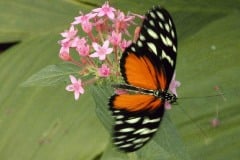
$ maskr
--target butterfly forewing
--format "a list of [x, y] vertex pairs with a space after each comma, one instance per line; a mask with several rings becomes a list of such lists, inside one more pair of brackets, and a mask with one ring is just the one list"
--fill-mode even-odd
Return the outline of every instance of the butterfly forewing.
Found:
[[[146, 15], [141, 28], [138, 40], [137, 40], [136, 44], [138, 48], [138, 52], [144, 54], [148, 54], [150, 52], [154, 53], [160, 60], [165, 70], [166, 75], [167, 79], [167, 82], [170, 83], [175, 67], [176, 63], [177, 41], [177, 35], [174, 23], [170, 15], [164, 8], [156, 7], [150, 11]], [[146, 52], [142, 53], [141, 50], [147, 50]]]
[[[155, 96], [152, 91], [156, 91], [164, 92], [168, 90], [169, 82], [170, 84], [175, 68], [177, 44], [177, 37], [174, 24], [168, 12], [164, 9], [159, 7], [155, 7], [146, 14], [136, 43], [132, 43], [124, 52], [120, 62], [120, 68], [122, 76], [127, 84], [125, 85], [116, 85], [125, 90], [133, 90], [133, 92], [113, 95], [110, 99], [109, 103], [110, 109], [115, 120], [113, 138], [114, 143], [117, 148], [123, 151], [128, 152], [136, 151], [147, 143], [157, 131], [163, 115], [164, 113], [164, 98], [160, 98]], [[141, 92], [145, 90], [149, 90], [146, 94]]]

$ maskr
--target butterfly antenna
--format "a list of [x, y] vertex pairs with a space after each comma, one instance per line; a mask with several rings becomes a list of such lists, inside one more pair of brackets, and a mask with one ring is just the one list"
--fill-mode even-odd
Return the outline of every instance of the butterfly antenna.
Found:
[[214, 95], [200, 96], [196, 96], [182, 97], [178, 97], [178, 99], [189, 99], [202, 98], [207, 98], [218, 97], [222, 97], [223, 100], [226, 101], [226, 99], [224, 95], [225, 94], [221, 92], [221, 93], [216, 94]]
[[208, 141], [208, 136], [204, 130], [198, 125], [199, 124], [194, 121], [196, 120], [192, 120], [194, 119], [186, 112], [187, 111], [182, 108], [183, 107], [178, 107], [176, 108], [180, 108], [180, 109], [188, 118], [188, 119], [192, 121], [196, 128], [198, 128], [202, 134], [206, 141]]
[[[224, 100], [222, 101], [226, 101], [226, 96], [225, 98], [224, 94], [218, 86], [215, 86], [214, 89], [217, 93], [217, 94], [205, 96], [199, 96], [185, 97], [181, 97], [177, 99], [185, 99], [200, 98], [209, 98], [216, 97], [220, 97]], [[194, 123], [194, 124], [200, 131], [205, 138], [207, 142], [208, 141], [208, 137], [206, 133], [198, 124], [199, 123]], [[191, 117], [182, 107], [178, 107], [193, 123], [194, 121]], [[216, 108], [217, 112], [217, 118], [218, 116], [218, 107]]]
[[222, 101], [226, 101], [227, 100], [225, 96], [224, 97], [224, 93], [221, 91], [220, 87], [216, 86], [215, 85], [214, 89], [217, 93], [218, 94], [203, 96], [197, 96], [185, 97], [181, 97], [177, 99], [187, 99], [202, 98], [209, 98], [216, 97], [220, 97], [224, 100]]

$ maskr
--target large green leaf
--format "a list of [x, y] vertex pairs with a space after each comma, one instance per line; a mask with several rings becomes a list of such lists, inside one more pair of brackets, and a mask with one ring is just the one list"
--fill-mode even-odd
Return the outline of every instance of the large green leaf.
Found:
[[[98, 159], [104, 151], [103, 158], [109, 157], [113, 152], [108, 150], [112, 147], [109, 141], [109, 135], [96, 116], [94, 102], [89, 92], [81, 97], [79, 101], [75, 102], [72, 95], [64, 91], [65, 83], [55, 87], [43, 88], [36, 87], [26, 88], [19, 87], [20, 84], [32, 75], [46, 66], [59, 63], [58, 54], [59, 47], [57, 43], [60, 37], [59, 33], [66, 29], [80, 10], [85, 11], [91, 10], [94, 6], [101, 5], [104, 1], [55, 0], [51, 1], [45, 0], [38, 1], [26, 0], [0, 0], [0, 43], [19, 41], [19, 43], [10, 49], [0, 54], [0, 155], [0, 159], [15, 160], [60, 159]], [[240, 70], [239, 60], [240, 40], [240, 23], [239, 19], [240, 13], [240, 0], [228, 1], [221, 0], [215, 1], [160, 1], [152, 0], [145, 2], [121, 0], [122, 1], [109, 1], [112, 5], [125, 11], [130, 11], [143, 14], [152, 6], [157, 4], [164, 5], [172, 14], [176, 24], [179, 37], [179, 48], [177, 64], [177, 77], [182, 84], [179, 90], [179, 97], [201, 97], [197, 98], [187, 98], [179, 99], [178, 104], [168, 113], [173, 124], [175, 124], [192, 159], [220, 160], [225, 159], [239, 159], [240, 153], [239, 134], [240, 130], [239, 123], [240, 119], [239, 112], [239, 92], [240, 86], [238, 82]], [[225, 99], [220, 96], [206, 98], [201, 96], [217, 94], [212, 87], [218, 85], [224, 94]], [[220, 126], [215, 128], [210, 125], [210, 120], [216, 116], [216, 107], [219, 114]], [[126, 159], [126, 155], [122, 155], [121, 159]], [[108, 143], [110, 147], [104, 152]], [[152, 145], [158, 145], [154, 140]], [[145, 147], [145, 154], [149, 153]], [[161, 156], [162, 159], [169, 158]], [[158, 151], [160, 156], [162, 151]], [[159, 133], [161, 135], [161, 126]]]

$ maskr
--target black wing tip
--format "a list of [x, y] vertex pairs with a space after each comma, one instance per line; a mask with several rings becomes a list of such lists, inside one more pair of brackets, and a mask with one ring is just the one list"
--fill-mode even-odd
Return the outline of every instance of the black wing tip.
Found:
[[125, 70], [126, 59], [128, 55], [128, 54], [132, 53], [136, 53], [130, 48], [134, 47], [135, 44], [133, 42], [129, 47], [128, 46], [122, 54], [120, 61], [120, 71], [123, 78], [126, 83], [129, 84], [128, 79], [127, 81], [126, 68]]

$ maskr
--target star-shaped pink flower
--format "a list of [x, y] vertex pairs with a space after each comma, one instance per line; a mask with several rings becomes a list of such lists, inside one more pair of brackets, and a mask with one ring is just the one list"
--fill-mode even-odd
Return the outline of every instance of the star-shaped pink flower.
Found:
[[98, 73], [100, 77], [108, 77], [110, 74], [110, 69], [106, 64], [102, 64], [101, 68], [98, 68]]
[[84, 89], [83, 89], [81, 80], [79, 78], [78, 80], [72, 75], [69, 76], [72, 84], [67, 85], [66, 88], [67, 91], [74, 92], [75, 101], [76, 100], [78, 100], [81, 93], [82, 94], [84, 93]]
[[108, 54], [112, 53], [113, 49], [114, 48], [109, 48], [109, 42], [107, 39], [105, 42], [104, 40], [103, 46], [101, 46], [95, 42], [94, 41], [92, 45], [93, 47], [96, 52], [94, 52], [94, 53], [89, 56], [91, 57], [99, 57], [100, 60], [105, 60], [107, 54]]
[[121, 33], [116, 33], [118, 32], [113, 31], [111, 35], [110, 37], [109, 35], [109, 40], [113, 46], [117, 46], [121, 43], [122, 35]]
[[67, 61], [71, 61], [72, 59], [69, 53], [69, 48], [67, 47], [61, 47], [59, 54], [59, 56], [62, 60]]
[[66, 39], [73, 39], [76, 35], [78, 31], [79, 30], [75, 29], [73, 25], [72, 25], [69, 30], [65, 30], [65, 31], [61, 33], [61, 36], [65, 38]]
[[81, 11], [80, 14], [80, 16], [76, 17], [75, 16], [75, 21], [71, 23], [75, 25], [76, 24], [82, 24], [88, 22], [89, 22], [89, 20], [96, 16], [96, 13], [89, 13], [84, 15]]
[[169, 87], [169, 91], [177, 96], [178, 96], [176, 91], [176, 87], [177, 89], [181, 84], [179, 81], [175, 80], [176, 75], [175, 71], [172, 78], [172, 80]]
[[109, 6], [108, 2], [104, 2], [106, 3], [100, 8], [92, 9], [94, 10], [92, 11], [97, 13], [97, 16], [101, 17], [106, 15], [108, 17], [111, 19], [114, 19], [114, 12], [117, 10], [114, 8]]

